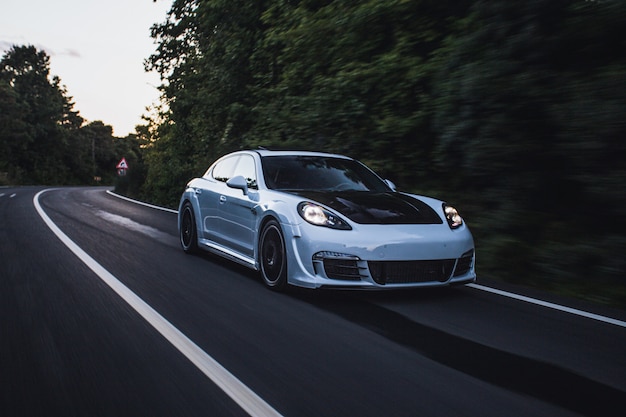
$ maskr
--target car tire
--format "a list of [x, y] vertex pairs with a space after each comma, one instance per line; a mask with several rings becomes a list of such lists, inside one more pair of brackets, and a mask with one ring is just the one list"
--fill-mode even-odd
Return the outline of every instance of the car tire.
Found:
[[287, 284], [287, 265], [285, 241], [279, 223], [274, 220], [270, 220], [263, 228], [260, 236], [259, 243], [260, 271], [265, 285], [272, 290], [280, 291], [285, 289]]
[[191, 203], [187, 202], [182, 207], [179, 231], [180, 229], [180, 240], [182, 248], [186, 254], [194, 254], [198, 252], [198, 244], [197, 231], [194, 212]]

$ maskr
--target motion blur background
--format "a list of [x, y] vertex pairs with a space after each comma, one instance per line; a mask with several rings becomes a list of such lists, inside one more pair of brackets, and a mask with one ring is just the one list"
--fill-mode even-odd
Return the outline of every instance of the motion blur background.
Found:
[[[626, 2], [619, 0], [440, 1], [431, 0], [278, 0], [270, 1], [218, 0], [176, 0], [164, 18], [150, 29], [156, 51], [145, 59], [146, 70], [156, 72], [161, 78], [161, 101], [152, 104], [133, 134], [118, 138], [104, 121], [84, 121], [60, 79], [49, 76], [49, 56], [33, 47], [16, 45], [4, 55], [0, 69], [0, 184], [115, 184], [118, 192], [174, 208], [187, 180], [203, 173], [211, 162], [228, 151], [259, 146], [318, 150], [347, 154], [363, 161], [402, 190], [432, 195], [457, 206], [475, 235], [479, 276], [530, 285], [607, 304], [626, 307], [626, 228], [625, 224], [626, 188]], [[123, 155], [129, 163], [128, 176], [116, 178], [114, 166]]]

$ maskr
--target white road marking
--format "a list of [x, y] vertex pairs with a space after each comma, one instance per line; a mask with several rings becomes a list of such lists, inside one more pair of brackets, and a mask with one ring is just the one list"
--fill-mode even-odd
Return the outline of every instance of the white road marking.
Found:
[[172, 213], [177, 214], [178, 214], [178, 211], [176, 210], [171, 209], [154, 205], [143, 202], [126, 197], [115, 193], [107, 189], [106, 193], [108, 193], [108, 194], [127, 201], [144, 206], [155, 209]]
[[14, 193], [10, 195], [9, 198], [13, 198], [18, 194]]
[[537, 305], [580, 316], [591, 319], [614, 325], [626, 328], [626, 322], [611, 318], [564, 306], [512, 293], [476, 284], [467, 284], [467, 286], [479, 290], [488, 292], [502, 296]]
[[52, 189], [47, 189], [41, 191], [34, 196], [33, 203], [39, 215], [54, 234], [86, 265], [164, 337], [243, 409], [251, 416], [282, 416], [278, 412], [232, 374], [139, 297], [96, 261], [92, 258], [65, 234], [58, 227], [46, 214], [39, 203], [39, 196]]
[[0, 198], [4, 196], [5, 194], [4, 193], [0, 193]]

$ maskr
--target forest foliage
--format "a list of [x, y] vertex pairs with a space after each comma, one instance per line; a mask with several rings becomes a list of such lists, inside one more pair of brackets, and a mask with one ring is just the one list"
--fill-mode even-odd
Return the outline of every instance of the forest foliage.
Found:
[[[479, 276], [555, 288], [602, 301], [626, 305], [626, 227], [624, 221], [626, 178], [626, 54], [626, 2], [615, 0], [529, 0], [524, 2], [471, 0], [174, 0], [166, 19], [150, 29], [157, 48], [146, 60], [146, 69], [161, 75], [162, 103], [138, 130], [133, 148], [140, 167], [123, 185], [129, 194], [174, 208], [186, 181], [204, 172], [211, 162], [228, 151], [259, 146], [317, 150], [347, 154], [363, 161], [402, 190], [432, 195], [458, 206], [475, 235]], [[18, 132], [6, 146], [25, 163], [48, 166], [28, 153], [52, 140], [80, 150], [89, 162], [88, 133], [72, 122], [71, 103], [55, 80], [49, 83], [61, 96], [55, 125], [33, 129], [28, 119], [12, 117], [2, 109], [2, 131]], [[30, 104], [3, 74], [1, 105], [19, 116]], [[0, 171], [22, 169], [11, 175], [44, 175], [33, 165], [9, 164], [0, 156]]]
[[227, 151], [258, 146], [299, 148], [345, 153], [363, 161], [404, 190], [434, 195], [460, 207], [476, 238], [479, 275], [556, 288], [606, 301], [626, 300], [626, 229], [624, 219], [626, 180], [626, 54], [625, 1], [546, 0], [512, 1], [380, 0], [282, 0], [249, 2], [242, 0], [176, 0], [165, 22], [152, 26], [152, 34], [158, 45], [145, 67], [161, 74], [167, 112], [149, 151], [148, 194], [174, 206], [181, 186], [188, 178], [202, 173], [212, 161]]

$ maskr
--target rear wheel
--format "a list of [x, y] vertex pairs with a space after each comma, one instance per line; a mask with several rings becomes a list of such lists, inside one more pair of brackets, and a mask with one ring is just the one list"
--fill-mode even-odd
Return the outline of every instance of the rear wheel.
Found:
[[181, 245], [185, 253], [193, 254], [198, 252], [197, 228], [196, 228], [195, 217], [192, 206], [189, 202], [186, 202], [182, 208], [180, 224], [180, 239]]
[[286, 287], [287, 281], [287, 269], [286, 252], [284, 238], [279, 224], [275, 220], [271, 220], [266, 224], [261, 233], [259, 247], [261, 272], [265, 285], [271, 289], [276, 290], [282, 290]]

